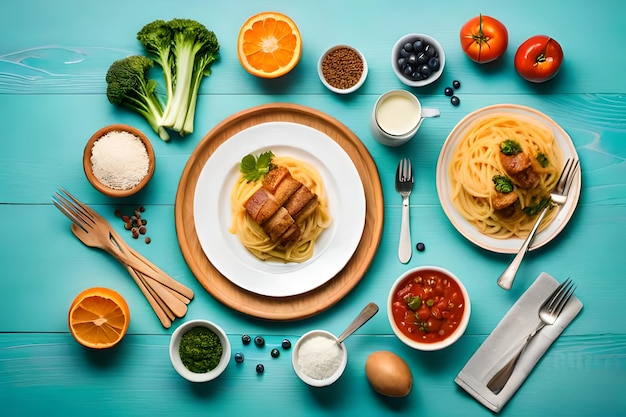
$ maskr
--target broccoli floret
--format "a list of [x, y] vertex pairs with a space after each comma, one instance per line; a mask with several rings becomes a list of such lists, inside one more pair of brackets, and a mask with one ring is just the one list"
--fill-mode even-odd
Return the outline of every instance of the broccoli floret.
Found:
[[183, 135], [193, 132], [193, 126], [197, 97], [202, 77], [210, 75], [210, 66], [218, 58], [219, 44], [214, 33], [197, 21], [188, 19], [173, 19], [167, 22], [172, 32], [172, 42], [171, 46], [174, 81], [173, 96], [170, 96], [164, 115], [164, 125], [170, 127]]
[[148, 77], [148, 72], [154, 65], [152, 60], [146, 57], [138, 55], [134, 55], [113, 62], [106, 74], [107, 90], [107, 97], [112, 104], [122, 106], [141, 114], [147, 121], [153, 130], [164, 140], [169, 140], [169, 135], [162, 124], [163, 106], [156, 93], [157, 83]]

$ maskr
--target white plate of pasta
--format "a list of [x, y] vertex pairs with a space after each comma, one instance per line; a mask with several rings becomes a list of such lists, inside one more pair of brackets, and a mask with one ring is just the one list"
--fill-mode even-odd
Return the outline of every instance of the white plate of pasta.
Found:
[[[194, 218], [196, 232], [203, 251], [214, 267], [232, 283], [250, 292], [269, 297], [287, 297], [305, 293], [321, 286], [334, 277], [349, 261], [359, 244], [365, 226], [365, 194], [358, 171], [350, 158], [337, 142], [318, 130], [302, 124], [279, 121], [259, 124], [238, 132], [218, 147], [204, 165], [197, 181], [194, 198]], [[314, 243], [313, 253], [309, 259], [297, 262], [259, 259], [246, 248], [234, 230], [233, 192], [240, 178], [240, 162], [246, 154], [257, 155], [270, 151], [278, 158], [300, 161], [305, 165], [312, 167], [321, 178], [330, 220]]]
[[[522, 207], [532, 211], [533, 205], [546, 198], [555, 183], [566, 160], [570, 158], [579, 159], [576, 150], [568, 133], [548, 116], [534, 109], [519, 105], [501, 104], [486, 107], [471, 113], [462, 119], [450, 133], [443, 146], [439, 156], [436, 173], [438, 196], [445, 213], [455, 228], [467, 239], [484, 249], [499, 253], [516, 253], [519, 249], [536, 219], [536, 215], [524, 214]], [[538, 185], [528, 190], [514, 189], [519, 196], [515, 211], [508, 214], [494, 209], [492, 202], [495, 175], [500, 175], [503, 170], [498, 154], [501, 142], [511, 140], [518, 142], [524, 151], [535, 156], [534, 166], [538, 167]], [[530, 250], [544, 246], [555, 238], [564, 228], [574, 213], [580, 196], [581, 178], [580, 168], [576, 173], [566, 204], [549, 211], [533, 241]]]

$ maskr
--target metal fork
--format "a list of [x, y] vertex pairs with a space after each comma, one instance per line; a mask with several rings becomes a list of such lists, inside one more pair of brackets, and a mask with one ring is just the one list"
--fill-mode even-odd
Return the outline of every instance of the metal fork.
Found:
[[569, 277], [561, 283], [549, 297], [544, 302], [540, 307], [538, 313], [541, 322], [535, 330], [529, 334], [521, 348], [514, 357], [495, 374], [488, 383], [487, 386], [494, 394], [498, 394], [504, 387], [512, 374], [519, 359], [532, 339], [547, 325], [553, 325], [565, 306], [572, 296], [576, 288]]
[[411, 258], [412, 250], [410, 231], [409, 197], [412, 190], [414, 181], [411, 162], [409, 158], [404, 158], [399, 161], [396, 173], [396, 179], [395, 183], [396, 191], [402, 196], [402, 217], [398, 252], [399, 260], [403, 263], [408, 263]]
[[569, 190], [573, 181], [574, 175], [579, 165], [579, 160], [568, 159], [565, 164], [556, 185], [550, 193], [550, 198], [551, 202], [543, 209], [532, 228], [529, 234], [524, 241], [517, 254], [510, 264], [497, 280], [498, 285], [502, 288], [508, 290], [511, 288], [516, 275], [525, 255], [528, 251], [540, 224], [548, 211], [554, 207], [563, 205], [567, 200]]

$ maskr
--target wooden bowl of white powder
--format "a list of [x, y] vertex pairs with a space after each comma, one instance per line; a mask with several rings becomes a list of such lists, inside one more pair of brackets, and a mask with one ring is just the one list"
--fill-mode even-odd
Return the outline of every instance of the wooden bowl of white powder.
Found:
[[347, 349], [343, 343], [339, 343], [337, 338], [329, 332], [322, 330], [313, 330], [303, 335], [296, 343], [292, 352], [292, 363], [294, 370], [299, 378], [304, 382], [313, 387], [324, 387], [332, 384], [340, 378], [346, 367], [348, 359]]
[[123, 124], [115, 124], [104, 127], [96, 132], [86, 144], [83, 156], [83, 165], [85, 174], [90, 183], [99, 191], [108, 196], [121, 198], [135, 194], [147, 184], [153, 175], [155, 167], [155, 157], [153, 148], [148, 138], [139, 130], [131, 126]]

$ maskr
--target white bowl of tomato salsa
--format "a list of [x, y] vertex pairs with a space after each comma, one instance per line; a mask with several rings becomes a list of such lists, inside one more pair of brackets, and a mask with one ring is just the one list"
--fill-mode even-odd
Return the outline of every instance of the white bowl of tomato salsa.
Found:
[[448, 270], [435, 266], [422, 266], [408, 271], [401, 275], [392, 286], [388, 298], [388, 317], [392, 328], [397, 337], [404, 343], [412, 348], [424, 351], [440, 350], [449, 346], [459, 339], [467, 327], [471, 310], [470, 299], [466, 289], [460, 280]]

